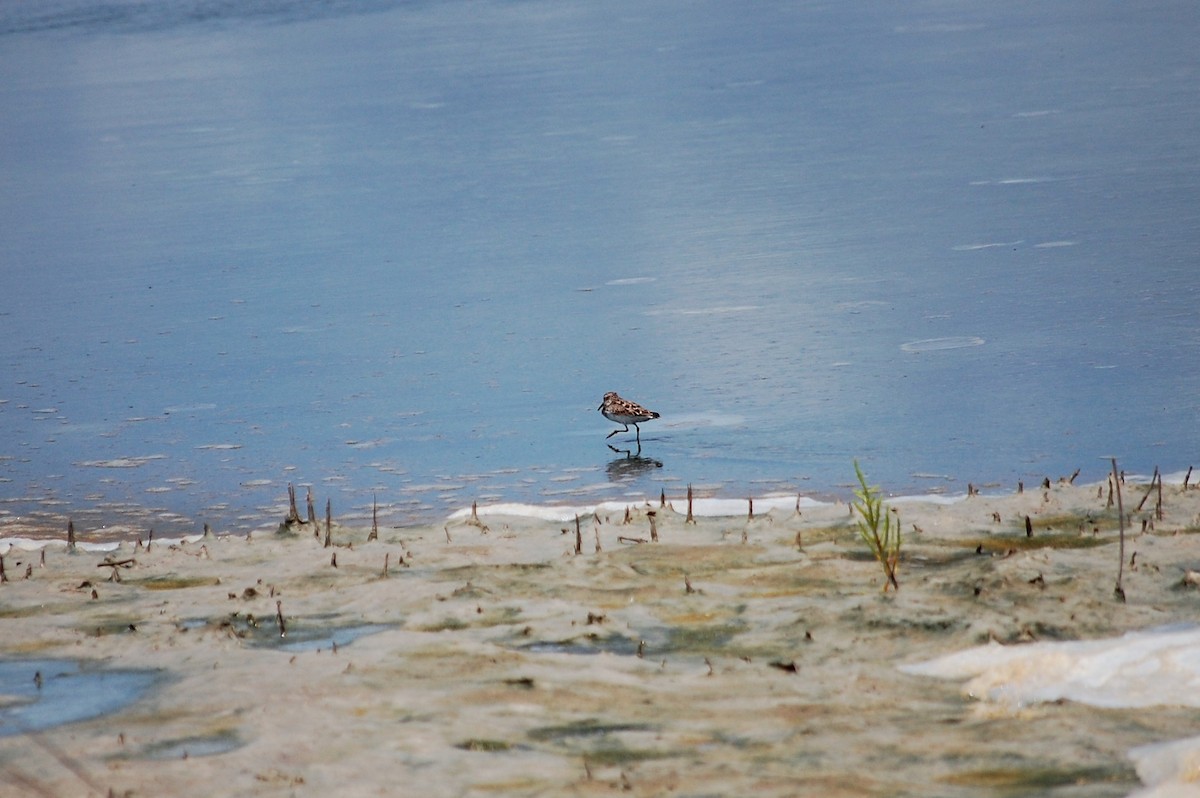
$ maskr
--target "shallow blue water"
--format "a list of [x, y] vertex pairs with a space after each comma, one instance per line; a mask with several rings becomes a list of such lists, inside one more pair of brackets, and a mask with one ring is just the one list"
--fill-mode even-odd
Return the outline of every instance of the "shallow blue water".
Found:
[[[316, 3], [98, 3], [62, 1], [0, 9], [0, 260], [0, 521], [123, 523], [174, 530], [253, 528], [275, 521], [291, 481], [342, 516], [366, 516], [376, 496], [386, 524], [428, 520], [476, 499], [579, 502], [697, 487], [732, 496], [776, 490], [845, 494], [855, 457], [891, 493], [1069, 475], [1100, 479], [1112, 454], [1131, 470], [1185, 469], [1200, 453], [1200, 289], [1196, 278], [1200, 243], [1200, 13], [1192, 2], [1009, 4], [794, 3], [746, 9], [718, 2]], [[663, 413], [644, 427], [640, 460], [608, 449], [597, 403], [611, 389]]]
[[50, 729], [61, 725], [114, 713], [137, 700], [163, 678], [161, 674], [147, 670], [101, 670], [74, 661], [33, 659], [29, 660], [0, 660], [0, 688], [13, 702], [0, 710], [0, 737]]

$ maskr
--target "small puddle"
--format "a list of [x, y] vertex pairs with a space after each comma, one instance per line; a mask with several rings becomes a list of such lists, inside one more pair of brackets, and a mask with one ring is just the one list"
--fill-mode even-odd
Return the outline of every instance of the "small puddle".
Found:
[[35, 659], [14, 661], [0, 661], [0, 737], [47, 729], [112, 713], [134, 703], [165, 676], [161, 672], [148, 670], [104, 670], [71, 660]]
[[203, 736], [196, 736], [165, 741], [148, 747], [144, 753], [146, 758], [155, 760], [186, 759], [192, 757], [201, 757], [222, 754], [239, 748], [243, 743], [234, 733], [218, 733], [213, 735]]
[[235, 613], [218, 619], [191, 618], [180, 621], [177, 627], [182, 631], [221, 631], [254, 648], [263, 648], [291, 652], [313, 651], [346, 647], [361, 638], [394, 628], [394, 624], [366, 623], [337, 626], [326, 616], [303, 618], [285, 618], [285, 634], [281, 634], [278, 618], [269, 616], [258, 618], [249, 614]]
[[[395, 628], [390, 624], [367, 623], [337, 626], [314, 619], [290, 618], [285, 619], [285, 634], [281, 634], [277, 618], [256, 619], [252, 616], [235, 615], [221, 620], [217, 626], [228, 630], [246, 644], [256, 648], [266, 648], [295, 653], [340, 648], [350, 645], [361, 638]], [[182, 623], [181, 628], [189, 629], [214, 626], [213, 622], [202, 619], [191, 619]]]
[[364, 624], [334, 629], [288, 629], [286, 637], [274, 639], [274, 643], [265, 640], [261, 645], [275, 647], [282, 651], [295, 652], [312, 651], [344, 647], [363, 637], [379, 633], [393, 627], [385, 624]]
[[587, 636], [560, 641], [541, 641], [517, 647], [519, 650], [532, 653], [554, 653], [580, 655], [594, 655], [602, 653], [610, 653], [624, 656], [637, 655], [640, 642], [621, 635], [610, 635], [608, 636]]

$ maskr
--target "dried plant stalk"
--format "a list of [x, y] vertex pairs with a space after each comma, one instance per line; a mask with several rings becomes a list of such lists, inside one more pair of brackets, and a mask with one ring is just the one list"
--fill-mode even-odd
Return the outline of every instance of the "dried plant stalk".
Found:
[[1125, 542], [1125, 524], [1122, 499], [1120, 488], [1121, 483], [1118, 474], [1116, 458], [1111, 458], [1114, 483], [1116, 487], [1116, 493], [1119, 523], [1119, 563], [1118, 574], [1114, 594], [1124, 603], [1125, 595], [1123, 588], [1123, 577]]

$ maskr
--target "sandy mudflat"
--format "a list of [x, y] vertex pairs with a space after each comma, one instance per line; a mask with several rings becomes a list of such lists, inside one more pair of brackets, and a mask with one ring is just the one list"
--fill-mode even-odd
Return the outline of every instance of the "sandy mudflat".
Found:
[[[1200, 568], [1200, 490], [1165, 487], [1162, 520], [1153, 517], [1154, 498], [1133, 513], [1145, 487], [1125, 486], [1125, 507], [1132, 515], [1124, 578], [1127, 603], [1116, 601], [1117, 521], [1102, 486], [1057, 486], [1006, 495], [895, 503], [907, 533], [897, 593], [882, 593], [881, 570], [855, 535], [846, 503], [796, 507], [791, 500], [685, 524], [683, 500], [620, 509], [604, 507], [582, 518], [582, 554], [575, 554], [575, 521], [481, 511], [479, 527], [460, 515], [441, 526], [384, 530], [370, 543], [365, 529], [333, 528], [331, 549], [306, 526], [289, 535], [263, 533], [68, 554], [60, 541], [39, 550], [8, 548], [0, 594], [0, 659], [80, 662], [82, 669], [149, 671], [153, 683], [132, 705], [30, 735], [14, 732], [17, 685], [0, 686], [0, 795], [500, 795], [1125, 796], [1142, 789], [1130, 749], [1200, 735], [1200, 710], [1193, 705], [1099, 707], [1071, 700], [1032, 703], [972, 698], [958, 681], [898, 669], [993, 641], [1008, 645], [1105, 638], [1200, 618], [1200, 594], [1187, 576]], [[71, 675], [46, 666], [43, 691], [70, 685]], [[647, 509], [655, 510], [659, 543], [651, 543]], [[97, 566], [106, 560], [134, 560], [118, 569]], [[20, 723], [36, 723], [35, 704]]]

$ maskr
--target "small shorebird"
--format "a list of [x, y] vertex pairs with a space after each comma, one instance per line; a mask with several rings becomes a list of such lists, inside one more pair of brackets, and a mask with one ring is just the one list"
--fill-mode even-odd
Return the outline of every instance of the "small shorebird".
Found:
[[620, 432], [628, 432], [628, 424], [633, 424], [637, 433], [637, 440], [640, 446], [640, 430], [639, 423], [658, 418], [661, 414], [649, 410], [634, 402], [622, 398], [615, 392], [610, 391], [604, 395], [603, 400], [598, 409], [605, 417], [614, 422], [623, 424], [624, 430], [613, 430], [606, 438], [610, 438]]

